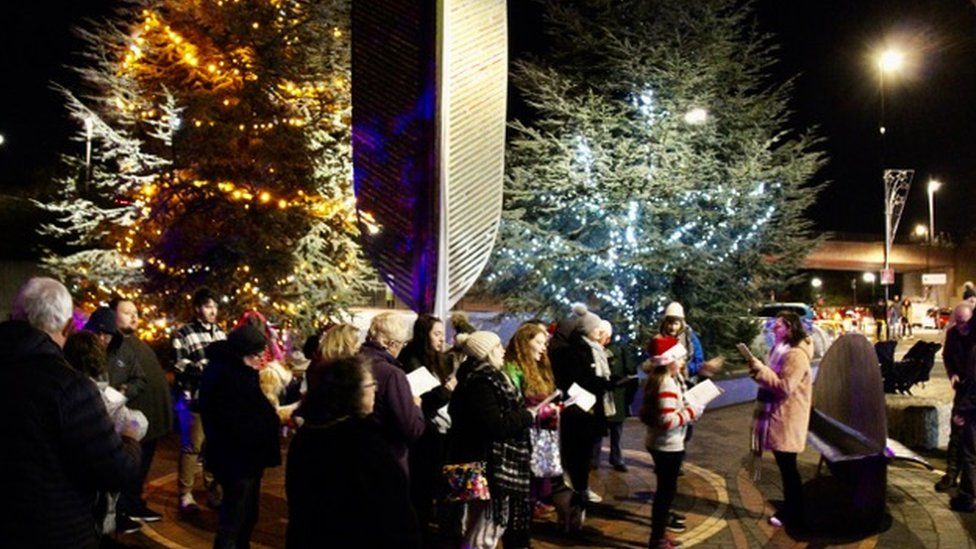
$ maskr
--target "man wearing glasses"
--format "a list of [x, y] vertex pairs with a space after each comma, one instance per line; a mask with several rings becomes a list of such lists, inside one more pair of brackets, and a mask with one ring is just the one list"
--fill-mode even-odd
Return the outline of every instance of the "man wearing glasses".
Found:
[[423, 435], [425, 424], [419, 397], [414, 397], [405, 373], [396, 358], [406, 343], [406, 326], [400, 315], [394, 312], [384, 312], [373, 318], [365, 342], [358, 353], [369, 365], [376, 383], [375, 404], [373, 414], [404, 472], [408, 475], [408, 446]]

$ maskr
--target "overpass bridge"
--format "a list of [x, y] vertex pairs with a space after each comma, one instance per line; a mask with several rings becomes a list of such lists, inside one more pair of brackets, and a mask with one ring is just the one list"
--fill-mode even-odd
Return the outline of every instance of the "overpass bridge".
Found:
[[[952, 248], [941, 246], [930, 246], [920, 243], [896, 243], [892, 248], [889, 263], [896, 273], [903, 275], [902, 291], [906, 296], [928, 296], [942, 306], [950, 306], [961, 296], [963, 283], [967, 280], [976, 280], [976, 246], [966, 244]], [[884, 247], [882, 239], [878, 238], [877, 242], [839, 239], [824, 241], [806, 257], [802, 267], [808, 269], [879, 272], [884, 266]], [[920, 279], [923, 273], [945, 273], [948, 281], [944, 287], [934, 286], [929, 294], [925, 291]]]

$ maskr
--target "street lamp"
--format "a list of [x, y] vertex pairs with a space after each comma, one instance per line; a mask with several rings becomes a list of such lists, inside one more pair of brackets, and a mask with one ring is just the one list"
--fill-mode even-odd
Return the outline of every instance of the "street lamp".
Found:
[[930, 246], [933, 242], [935, 237], [934, 218], [934, 194], [941, 188], [942, 184], [939, 180], [932, 179], [928, 181], [927, 189], [929, 212], [929, 220], [928, 241]]
[[928, 234], [929, 232], [927, 227], [924, 224], [920, 223], [915, 226], [913, 233], [916, 237], [920, 239], [927, 239]]
[[821, 297], [821, 290], [823, 283], [821, 279], [817, 277], [815, 277], [810, 280], [811, 287], [813, 288], [813, 293], [814, 305], [816, 306], [820, 305]]
[[863, 282], [871, 284], [872, 292], [871, 291], [872, 299], [872, 303], [875, 298], [875, 289], [876, 275], [872, 272], [864, 272], [862, 276]]
[[1, 133], [0, 135], [0, 146], [2, 146], [5, 142], [5, 138]]
[[708, 112], [706, 109], [698, 107], [699, 108], [694, 108], [685, 113], [683, 118], [685, 123], [692, 125], [700, 125], [705, 123], [708, 118]]
[[889, 297], [890, 279], [890, 264], [891, 246], [911, 180], [911, 170], [894, 170], [890, 181], [886, 169], [886, 152], [885, 137], [886, 133], [885, 118], [885, 81], [887, 73], [895, 74], [901, 70], [905, 63], [905, 55], [901, 50], [894, 48], [888, 48], [879, 53], [877, 63], [879, 78], [880, 100], [879, 132], [880, 144], [880, 160], [885, 197], [884, 211], [885, 217], [884, 266], [882, 282], [884, 286], [884, 293], [886, 301]]

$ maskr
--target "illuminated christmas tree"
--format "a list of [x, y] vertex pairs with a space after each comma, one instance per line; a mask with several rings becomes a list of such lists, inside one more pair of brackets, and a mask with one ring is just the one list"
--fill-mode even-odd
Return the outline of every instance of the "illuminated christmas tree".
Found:
[[511, 308], [562, 317], [574, 301], [588, 302], [627, 339], [655, 326], [667, 301], [682, 301], [708, 347], [726, 347], [749, 334], [748, 308], [762, 298], [765, 290], [788, 283], [812, 241], [803, 212], [817, 193], [808, 183], [823, 161], [810, 134], [791, 132], [787, 126], [789, 85], [772, 84], [765, 74], [773, 61], [769, 39], [756, 33], [749, 13], [733, 0], [670, 0], [654, 1], [590, 0], [546, 3], [547, 57], [519, 61], [513, 80], [531, 113], [512, 124], [503, 225], [487, 283]]
[[91, 163], [70, 156], [72, 177], [65, 180], [63, 199], [44, 206], [59, 213], [61, 220], [43, 230], [75, 247], [71, 255], [48, 257], [48, 265], [68, 280], [79, 298], [91, 304], [118, 292], [147, 302], [162, 317], [178, 314], [195, 287], [205, 284], [225, 297], [230, 314], [251, 307], [306, 323], [336, 315], [363, 289], [370, 273], [356, 245], [355, 211], [351, 185], [349, 0], [160, 0], [122, 9], [116, 18], [81, 31], [87, 45], [85, 66], [78, 68], [84, 91], [62, 89], [70, 112], [82, 129], [78, 141], [91, 143]]

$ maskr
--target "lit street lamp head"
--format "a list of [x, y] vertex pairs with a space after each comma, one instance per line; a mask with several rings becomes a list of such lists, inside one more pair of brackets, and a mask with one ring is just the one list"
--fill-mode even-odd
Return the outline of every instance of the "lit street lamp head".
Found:
[[914, 230], [914, 234], [918, 237], [925, 237], [928, 233], [928, 229], [925, 225], [920, 223], [915, 226]]
[[703, 124], [707, 121], [708, 115], [708, 111], [703, 108], [693, 108], [684, 114], [684, 122], [691, 125], [698, 125]]
[[810, 282], [812, 287], [816, 289], [818, 289], [822, 287], [823, 283], [821, 279], [819, 278], [812, 278]]
[[876, 280], [876, 275], [872, 272], [865, 272], [862, 277], [863, 281], [867, 283], [873, 284]]
[[893, 49], [887, 49], [881, 53], [878, 59], [878, 63], [879, 67], [882, 72], [892, 72], [900, 70], [904, 64], [905, 56], [903, 52]]
[[941, 188], [942, 184], [940, 181], [933, 179], [929, 180], [927, 189], [930, 194], [937, 192]]

